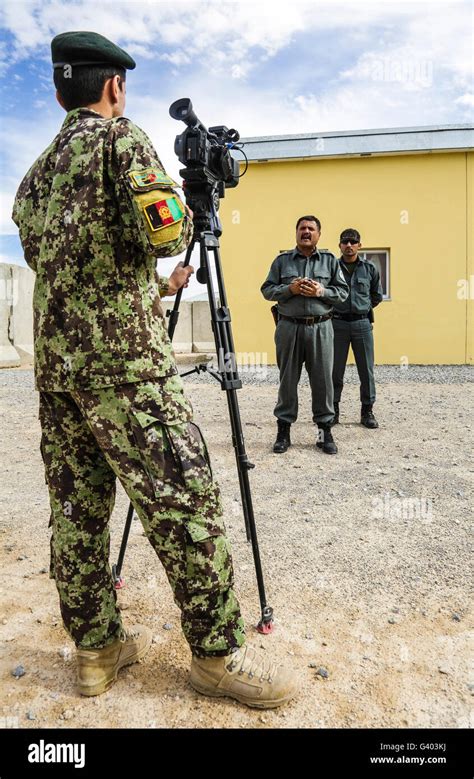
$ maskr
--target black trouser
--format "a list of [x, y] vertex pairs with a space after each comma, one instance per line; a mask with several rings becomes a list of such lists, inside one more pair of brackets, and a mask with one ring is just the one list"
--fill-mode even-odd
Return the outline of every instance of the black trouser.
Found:
[[333, 318], [334, 338], [334, 362], [333, 369], [334, 401], [339, 403], [341, 396], [345, 369], [350, 345], [352, 348], [360, 381], [360, 399], [362, 404], [369, 405], [374, 404], [376, 397], [374, 371], [374, 346], [372, 326], [367, 318], [353, 321], [347, 321]]

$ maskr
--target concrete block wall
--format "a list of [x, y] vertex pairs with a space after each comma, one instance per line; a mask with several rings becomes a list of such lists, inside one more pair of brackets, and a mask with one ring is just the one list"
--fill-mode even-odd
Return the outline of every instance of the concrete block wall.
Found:
[[13, 342], [16, 348], [32, 356], [33, 356], [33, 312], [32, 308], [34, 284], [34, 274], [30, 269], [21, 267], [16, 265], [11, 265], [14, 298], [13, 313]]
[[[0, 263], [0, 367], [13, 367], [33, 362], [33, 323], [32, 304], [35, 275], [32, 270], [14, 264]], [[180, 306], [178, 322], [173, 339], [173, 345], [176, 353], [205, 352], [213, 353], [215, 349], [208, 305], [206, 301], [183, 301]], [[165, 312], [173, 307], [173, 299], [163, 301], [163, 308]]]
[[34, 284], [34, 273], [29, 269], [12, 264], [0, 263], [0, 367], [13, 367], [18, 366], [25, 362], [31, 361], [33, 353], [33, 338], [32, 299]]
[[215, 352], [215, 346], [210, 316], [209, 306], [207, 301], [195, 301], [192, 305], [192, 320], [193, 352]]
[[[175, 352], [180, 353], [188, 353], [193, 351], [192, 312], [193, 303], [182, 301], [179, 308], [179, 315], [177, 324], [173, 338], [173, 347]], [[174, 299], [170, 298], [171, 299], [162, 301], [162, 308], [165, 313], [173, 309]], [[167, 316], [167, 328], [169, 320]]]

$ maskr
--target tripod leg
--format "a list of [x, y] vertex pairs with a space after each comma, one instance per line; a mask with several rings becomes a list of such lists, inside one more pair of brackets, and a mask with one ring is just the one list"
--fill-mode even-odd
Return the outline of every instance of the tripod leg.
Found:
[[[249, 461], [246, 453], [239, 408], [236, 392], [242, 385], [238, 374], [232, 333], [230, 312], [228, 308], [220, 260], [218, 238], [211, 233], [203, 232], [200, 237], [201, 251], [201, 268], [205, 267], [205, 275], [207, 284], [210, 309], [217, 354], [219, 359], [219, 368], [222, 389], [226, 391], [235, 454], [240, 486], [247, 538], [251, 542], [262, 614], [256, 630], [262, 633], [273, 632], [273, 610], [267, 603], [250, 487], [248, 472], [254, 466]], [[218, 283], [220, 308], [217, 308], [211, 272], [209, 266], [209, 249], [213, 251], [216, 274]]]
[[[183, 289], [179, 289], [176, 294], [173, 309], [166, 312], [166, 314], [169, 318], [168, 333], [170, 339], [172, 341], [179, 316], [179, 308], [183, 291]], [[189, 265], [193, 249], [194, 249], [195, 242], [194, 237], [187, 249], [183, 266], [184, 267]]]
[[131, 502], [129, 506], [123, 535], [117, 564], [112, 566], [112, 574], [114, 581], [114, 585], [116, 589], [122, 589], [125, 585], [123, 578], [121, 577], [121, 573], [124, 557], [132, 522], [134, 509]]
[[229, 412], [237, 431], [241, 432], [236, 437], [235, 452], [241, 487], [242, 504], [244, 513], [247, 535], [247, 539], [251, 542], [261, 606], [261, 619], [257, 626], [257, 630], [262, 633], [270, 633], [273, 629], [273, 609], [267, 605], [263, 575], [253, 507], [248, 471], [254, 466], [249, 462], [246, 454], [240, 419], [240, 414], [237, 397], [233, 389], [227, 393]]

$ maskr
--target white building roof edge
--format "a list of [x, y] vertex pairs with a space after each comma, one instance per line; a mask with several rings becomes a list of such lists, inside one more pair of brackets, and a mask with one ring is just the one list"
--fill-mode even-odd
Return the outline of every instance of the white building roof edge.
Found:
[[[343, 131], [275, 136], [266, 136], [242, 138], [245, 153], [251, 162], [310, 158], [321, 158], [343, 156], [359, 156], [456, 151], [474, 150], [474, 125], [468, 124], [418, 127], [386, 128], [379, 129]], [[241, 160], [241, 154], [235, 153], [236, 159]]]

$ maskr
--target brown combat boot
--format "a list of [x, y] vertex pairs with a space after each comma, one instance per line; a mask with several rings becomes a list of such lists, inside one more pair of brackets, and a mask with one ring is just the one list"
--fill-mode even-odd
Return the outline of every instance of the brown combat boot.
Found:
[[123, 667], [139, 660], [147, 653], [152, 641], [152, 635], [150, 630], [144, 626], [134, 625], [127, 633], [124, 639], [118, 639], [111, 644], [101, 649], [77, 649], [77, 667], [78, 689], [81, 695], [88, 696], [95, 696], [101, 694], [109, 689], [117, 679], [118, 671]]
[[191, 667], [190, 684], [197, 691], [205, 695], [216, 697], [229, 696], [250, 707], [263, 708], [275, 708], [291, 699], [297, 693], [297, 681], [293, 673], [271, 661], [263, 651], [258, 651], [248, 645], [244, 645], [228, 656], [199, 658], [193, 655]]

